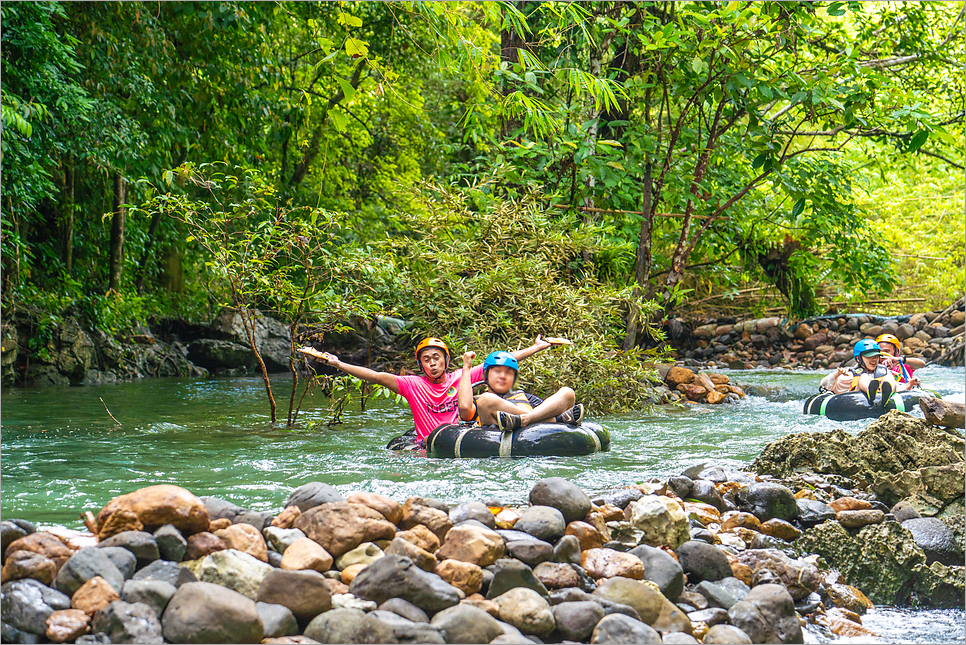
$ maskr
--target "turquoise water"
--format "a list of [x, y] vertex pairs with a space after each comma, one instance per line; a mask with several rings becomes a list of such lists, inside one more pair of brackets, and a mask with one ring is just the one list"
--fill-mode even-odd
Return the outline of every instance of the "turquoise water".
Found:
[[[344, 493], [361, 490], [376, 492], [402, 501], [413, 494], [453, 502], [494, 497], [505, 503], [523, 503], [533, 483], [549, 475], [566, 477], [590, 492], [605, 491], [654, 476], [664, 478], [706, 461], [741, 468], [750, 463], [767, 443], [789, 433], [831, 430], [840, 426], [857, 433], [867, 422], [838, 422], [802, 414], [802, 401], [815, 391], [823, 372], [763, 370], [725, 371], [735, 383], [769, 387], [767, 396], [749, 396], [735, 405], [666, 407], [599, 418], [611, 431], [611, 451], [587, 457], [443, 460], [396, 454], [383, 449], [387, 441], [413, 424], [406, 404], [378, 398], [361, 413], [357, 404], [347, 410], [343, 426], [292, 429], [270, 424], [264, 386], [258, 378], [195, 380], [163, 379], [107, 386], [37, 389], [4, 389], [0, 395], [2, 438], [2, 516], [82, 528], [78, 515], [87, 509], [95, 513], [116, 495], [157, 483], [177, 484], [199, 495], [214, 495], [255, 510], [280, 510], [292, 488], [312, 480], [328, 482]], [[964, 392], [965, 369], [930, 367], [917, 372], [924, 384], [942, 395]], [[932, 633], [932, 640], [963, 642], [963, 612], [910, 612], [912, 616], [946, 627]], [[901, 613], [881, 615], [889, 630], [879, 629], [887, 642], [913, 642], [923, 630], [901, 631], [914, 621]], [[327, 419], [328, 400], [307, 398], [300, 422]], [[275, 391], [281, 409], [287, 404], [288, 381], [278, 378]], [[122, 425], [116, 426], [105, 410], [105, 404]]]

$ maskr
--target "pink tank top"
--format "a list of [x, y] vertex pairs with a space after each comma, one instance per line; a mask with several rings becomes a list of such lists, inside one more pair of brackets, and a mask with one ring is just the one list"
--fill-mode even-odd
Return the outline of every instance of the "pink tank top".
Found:
[[[457, 388], [462, 372], [462, 368], [446, 375], [442, 383], [436, 384], [430, 383], [424, 376], [395, 376], [400, 393], [410, 405], [418, 438], [421, 442], [439, 425], [458, 422]], [[483, 365], [473, 366], [470, 374], [472, 383], [482, 380]]]

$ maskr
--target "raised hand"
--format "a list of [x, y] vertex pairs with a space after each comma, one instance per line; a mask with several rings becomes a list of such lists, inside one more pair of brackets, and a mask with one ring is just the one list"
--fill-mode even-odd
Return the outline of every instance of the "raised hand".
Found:
[[464, 369], [468, 370], [472, 368], [472, 362], [476, 357], [476, 353], [472, 351], [466, 351], [462, 356]]

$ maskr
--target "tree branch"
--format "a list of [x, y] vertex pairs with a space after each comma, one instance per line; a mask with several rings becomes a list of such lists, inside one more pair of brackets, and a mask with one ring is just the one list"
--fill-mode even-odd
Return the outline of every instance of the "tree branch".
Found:
[[936, 153], [931, 152], [924, 150], [920, 148], [918, 152], [927, 156], [933, 157], [941, 160], [949, 164], [954, 167], [961, 169], [966, 169], [964, 165], [956, 162]]

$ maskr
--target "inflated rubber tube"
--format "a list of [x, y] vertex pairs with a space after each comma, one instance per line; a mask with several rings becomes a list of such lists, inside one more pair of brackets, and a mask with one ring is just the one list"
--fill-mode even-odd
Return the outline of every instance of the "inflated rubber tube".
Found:
[[895, 393], [884, 407], [880, 404], [870, 405], [865, 394], [859, 391], [837, 394], [822, 392], [807, 399], [804, 405], [803, 414], [823, 415], [835, 421], [847, 421], [876, 418], [893, 409], [903, 412], [911, 412], [918, 403], [920, 397], [925, 394], [919, 389]]
[[586, 421], [578, 425], [554, 423], [537, 423], [512, 432], [504, 433], [495, 426], [470, 426], [458, 424], [443, 425], [435, 429], [426, 439], [427, 456], [447, 458], [471, 458], [497, 456], [503, 457], [530, 456], [580, 456], [608, 450], [610, 442], [609, 432], [599, 424]]

